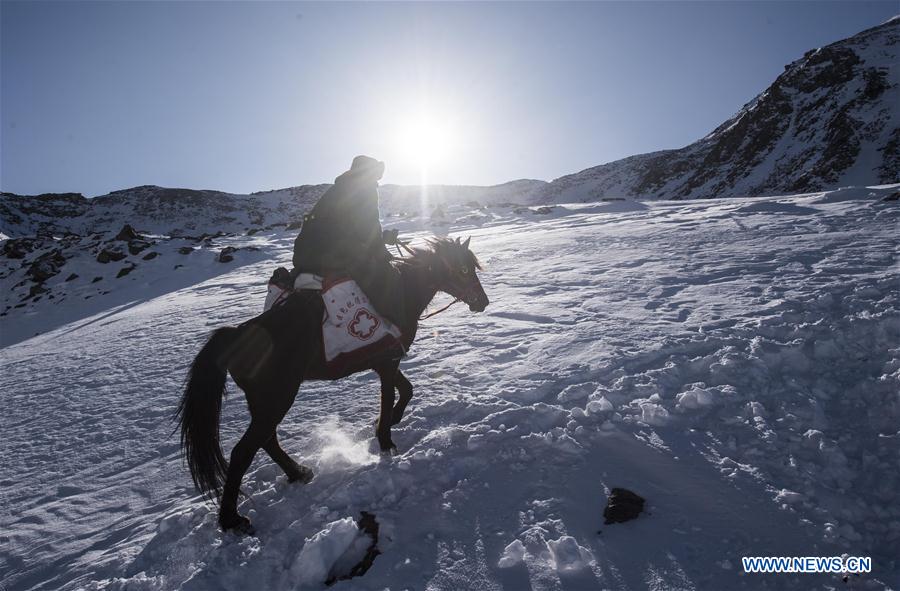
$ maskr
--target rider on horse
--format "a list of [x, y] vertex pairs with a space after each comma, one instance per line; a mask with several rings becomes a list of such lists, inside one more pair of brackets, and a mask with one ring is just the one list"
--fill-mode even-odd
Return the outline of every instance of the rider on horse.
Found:
[[399, 273], [390, 263], [392, 256], [384, 244], [396, 243], [396, 232], [383, 232], [379, 219], [377, 186], [384, 173], [384, 163], [367, 156], [358, 156], [353, 159], [350, 170], [340, 175], [306, 216], [300, 233], [295, 242], [293, 255], [294, 273], [312, 273], [323, 277], [349, 275], [359, 286], [379, 313], [395, 324], [400, 324], [403, 317], [404, 306]]

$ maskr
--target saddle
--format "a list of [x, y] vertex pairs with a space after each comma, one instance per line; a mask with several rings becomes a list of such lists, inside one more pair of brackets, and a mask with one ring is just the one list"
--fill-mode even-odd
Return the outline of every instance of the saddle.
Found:
[[377, 312], [353, 278], [342, 276], [323, 277], [309, 273], [300, 273], [295, 276], [280, 266], [269, 279], [264, 311], [283, 303], [291, 293], [304, 290], [312, 290], [321, 293], [324, 306], [322, 322], [322, 339], [325, 365], [329, 373], [342, 374], [353, 369], [366, 367], [376, 359], [400, 359], [405, 355], [400, 329]]

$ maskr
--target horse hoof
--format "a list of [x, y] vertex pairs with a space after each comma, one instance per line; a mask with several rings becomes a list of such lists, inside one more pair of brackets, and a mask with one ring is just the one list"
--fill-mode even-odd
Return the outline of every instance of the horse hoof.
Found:
[[303, 466], [299, 466], [298, 471], [295, 473], [288, 476], [288, 483], [296, 483], [307, 484], [312, 480], [314, 476], [314, 472], [310, 468]]
[[399, 453], [397, 446], [394, 445], [386, 449], [381, 449], [381, 455], [384, 457], [390, 457], [398, 455]]
[[235, 513], [234, 517], [222, 518], [220, 516], [220, 525], [224, 531], [234, 533], [235, 535], [242, 536], [247, 535], [251, 536], [255, 535], [255, 529], [252, 525], [251, 521], [246, 517]]

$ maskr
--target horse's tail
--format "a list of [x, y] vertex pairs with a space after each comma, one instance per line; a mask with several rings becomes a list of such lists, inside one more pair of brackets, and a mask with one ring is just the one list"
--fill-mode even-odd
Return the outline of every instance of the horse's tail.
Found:
[[219, 500], [226, 477], [228, 464], [223, 454], [220, 443], [219, 426], [222, 401], [225, 395], [228, 364], [240, 328], [226, 327], [216, 330], [194, 360], [190, 368], [185, 389], [176, 413], [181, 433], [181, 445], [195, 486], [208, 497], [214, 500]]

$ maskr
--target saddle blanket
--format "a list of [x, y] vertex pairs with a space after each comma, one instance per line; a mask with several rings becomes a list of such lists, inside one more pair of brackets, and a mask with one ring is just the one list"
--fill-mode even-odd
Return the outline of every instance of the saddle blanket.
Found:
[[400, 341], [401, 333], [399, 328], [378, 313], [355, 281], [348, 278], [323, 278], [309, 274], [302, 274], [297, 277], [292, 290], [270, 281], [264, 310], [280, 304], [292, 291], [300, 289], [321, 289], [324, 306], [322, 325], [322, 336], [325, 362], [330, 371], [337, 373], [365, 367], [368, 361], [377, 358], [401, 357], [406, 353]]

